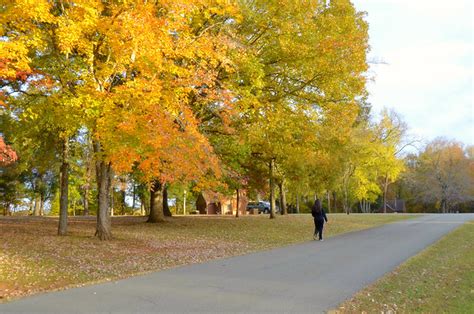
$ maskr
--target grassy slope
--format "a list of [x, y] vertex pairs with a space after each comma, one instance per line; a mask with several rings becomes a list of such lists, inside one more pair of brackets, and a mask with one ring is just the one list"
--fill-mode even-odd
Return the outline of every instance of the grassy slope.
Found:
[[[312, 240], [313, 223], [310, 215], [292, 215], [271, 220], [266, 216], [247, 216], [236, 219], [232, 217], [174, 217], [161, 224], [146, 224], [143, 217], [113, 217], [113, 241], [102, 242], [93, 237], [95, 229], [95, 221], [93, 217], [89, 219], [71, 218], [69, 225], [69, 236], [63, 237], [56, 236], [58, 219], [38, 217], [12, 217], [0, 218], [0, 301], [44, 291], [52, 290], [94, 282], [117, 279], [141, 273], [231, 256]], [[413, 217], [401, 215], [343, 215], [329, 215], [330, 223], [326, 225], [325, 234], [327, 236], [363, 229], [398, 220]]]
[[406, 262], [401, 265], [395, 270], [360, 292], [340, 306], [339, 311], [346, 313], [359, 313], [363, 312], [372, 313], [390, 312], [409, 313], [419, 312], [426, 313], [474, 313], [474, 222], [470, 222], [457, 229]]

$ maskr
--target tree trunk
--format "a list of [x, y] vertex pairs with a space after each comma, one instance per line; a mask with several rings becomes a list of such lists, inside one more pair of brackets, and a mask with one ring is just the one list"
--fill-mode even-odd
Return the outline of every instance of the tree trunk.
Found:
[[284, 215], [288, 215], [286, 200], [285, 183], [284, 178], [281, 183], [279, 185], [280, 198], [281, 214]]
[[120, 193], [121, 199], [121, 214], [123, 217], [126, 213], [126, 200], [125, 202], [126, 196], [126, 192], [123, 190], [122, 189]]
[[132, 200], [132, 215], [134, 214], [136, 203], [136, 186], [135, 182], [132, 181], [133, 185]]
[[124, 216], [126, 212], [126, 191], [127, 181], [125, 176], [121, 176], [119, 179], [120, 185], [120, 205], [121, 215]]
[[239, 189], [236, 189], [236, 213], [235, 217], [238, 218], [239, 218], [240, 204], [240, 193]]
[[109, 240], [112, 238], [111, 229], [110, 197], [111, 185], [111, 164], [104, 161], [100, 161], [98, 164], [97, 182], [98, 188], [98, 201], [97, 222], [96, 231], [95, 235], [98, 236], [100, 240]]
[[44, 206], [45, 200], [46, 196], [45, 198], [45, 193], [43, 193], [45, 192], [41, 193], [40, 198], [40, 216], [44, 216]]
[[89, 214], [89, 204], [88, 199], [89, 189], [84, 189], [83, 202], [84, 210], [83, 214], [84, 216], [88, 216]]
[[275, 213], [275, 208], [276, 208], [275, 204], [275, 200], [274, 181], [274, 166], [275, 160], [276, 159], [272, 158], [269, 165], [269, 170], [270, 182], [269, 180], [270, 186], [270, 219], [272, 219], [276, 218]]
[[387, 199], [388, 181], [388, 175], [386, 174], [384, 179], [383, 194], [383, 212], [386, 213], [387, 213]]
[[164, 216], [168, 217], [172, 217], [172, 214], [169, 208], [168, 201], [168, 194], [167, 185], [165, 184], [163, 188], [163, 212]]
[[337, 201], [336, 197], [336, 193], [334, 190], [333, 195], [333, 204], [334, 212], [337, 212], [337, 205], [336, 201]]
[[156, 179], [152, 184], [150, 191], [150, 213], [147, 222], [153, 223], [164, 222], [163, 203], [163, 192], [164, 188], [162, 184]]
[[327, 207], [328, 213], [331, 213], [330, 198], [330, 192], [328, 189], [326, 194], [327, 198]]
[[[95, 235], [101, 240], [110, 240], [112, 237], [111, 229], [110, 204], [110, 197], [111, 183], [112, 173], [111, 164], [104, 161], [99, 161], [99, 159], [96, 163], [96, 173], [97, 183], [98, 199], [97, 222]], [[95, 143], [94, 148], [97, 153], [101, 151], [100, 143]]]
[[347, 215], [349, 215], [350, 214], [349, 209], [348, 198], [348, 194], [347, 187], [344, 187], [344, 209]]
[[141, 202], [143, 206], [144, 210], [144, 215], [149, 215], [150, 209], [150, 202], [147, 198], [146, 194], [144, 192], [141, 196]]
[[[89, 197], [90, 183], [88, 180], [85, 185], [83, 187], [83, 206], [84, 210], [83, 214], [84, 216], [88, 216], [89, 214]], [[90, 170], [85, 170], [88, 171]]]
[[115, 183], [113, 178], [111, 175], [110, 180], [110, 185], [109, 183], [110, 189], [109, 196], [109, 200], [110, 216], [114, 217], [115, 201], [114, 194], [115, 190], [114, 187]]
[[63, 143], [62, 160], [62, 164], [60, 170], [60, 203], [59, 218], [58, 235], [67, 235], [68, 211], [68, 198], [69, 176], [69, 165], [68, 161], [69, 155], [69, 144], [67, 138]]
[[448, 212], [447, 209], [447, 203], [446, 199], [442, 199], [441, 203], [442, 213], [446, 213]]
[[4, 208], [3, 215], [5, 216], [9, 216], [10, 214], [10, 205], [11, 207], [10, 203], [6, 203]]
[[88, 146], [89, 148], [87, 156], [87, 163], [86, 174], [85, 183], [83, 186], [83, 199], [84, 211], [83, 215], [87, 217], [90, 213], [89, 206], [89, 196], [91, 185], [93, 166], [93, 160], [91, 157], [91, 153], [92, 149], [90, 146], [90, 141]]
[[35, 202], [33, 215], [35, 216], [39, 216], [40, 214], [40, 197], [39, 195], [35, 195]]
[[143, 216], [147, 215], [146, 205], [148, 204], [149, 206], [149, 202], [147, 202], [146, 198], [145, 193], [142, 192], [139, 194], [141, 213]]
[[300, 209], [300, 196], [298, 192], [297, 191], [296, 198], [296, 213], [298, 213], [299, 215]]
[[34, 211], [35, 196], [33, 194], [33, 196], [29, 201], [28, 215], [33, 215]]
[[183, 192], [184, 196], [183, 194], [183, 215], [186, 215], [186, 195], [187, 193], [185, 189]]

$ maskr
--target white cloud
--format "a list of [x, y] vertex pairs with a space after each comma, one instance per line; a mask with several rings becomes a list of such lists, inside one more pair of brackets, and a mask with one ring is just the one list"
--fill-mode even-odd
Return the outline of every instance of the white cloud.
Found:
[[352, 0], [356, 7], [365, 10], [364, 8], [369, 8], [375, 5], [386, 6], [391, 6], [400, 8], [403, 10], [414, 10], [423, 12], [424, 14], [433, 15], [440, 15], [445, 16], [446, 14], [451, 15], [457, 15], [461, 12], [465, 12], [465, 10], [473, 7], [473, 4], [471, 0], [456, 0], [452, 1], [438, 0]]
[[445, 90], [455, 88], [460, 84], [464, 84], [472, 78], [472, 68], [462, 60], [471, 57], [474, 50], [474, 45], [463, 43], [435, 43], [427, 45], [404, 47], [386, 54], [383, 59], [389, 64], [376, 65], [371, 67], [375, 74], [376, 85], [381, 88], [388, 89], [396, 87], [402, 87], [405, 89], [409, 89], [414, 92], [420, 91], [444, 89]]
[[415, 1], [403, 0], [359, 0], [355, 1], [357, 9], [368, 11], [370, 42], [373, 49], [372, 54], [388, 62], [388, 65], [372, 65], [371, 70], [375, 77], [376, 82], [369, 84], [370, 98], [376, 113], [383, 107], [391, 107], [403, 115], [413, 131], [429, 139], [440, 136], [457, 139], [469, 144], [474, 144], [473, 103], [474, 96], [473, 81], [473, 55], [474, 49], [472, 19], [472, 2], [464, 0], [448, 1], [420, 0]]

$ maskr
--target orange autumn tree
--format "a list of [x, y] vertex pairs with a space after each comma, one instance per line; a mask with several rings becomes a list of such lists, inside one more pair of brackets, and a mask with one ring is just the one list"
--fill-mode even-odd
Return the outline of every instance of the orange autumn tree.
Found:
[[[4, 39], [0, 41], [0, 105], [4, 105], [3, 101], [5, 92], [3, 88], [12, 82], [18, 79], [24, 80], [29, 73], [31, 73], [30, 62], [31, 60], [28, 54], [30, 47], [37, 47], [41, 41], [29, 41], [27, 37], [21, 35], [21, 30], [13, 36], [6, 36], [6, 31], [8, 30], [7, 23], [11, 21], [11, 16], [14, 15], [21, 16], [27, 20], [34, 15], [43, 15], [41, 7], [34, 9], [35, 5], [31, 2], [22, 8], [16, 8], [12, 5], [9, 7], [2, 4], [3, 8], [0, 17], [1, 26], [0, 31]], [[23, 28], [27, 28], [26, 24]]]
[[[230, 109], [231, 93], [218, 82], [218, 73], [233, 71], [226, 56], [231, 43], [223, 29], [232, 22], [235, 11], [232, 7], [221, 7], [215, 3], [202, 1], [187, 5], [176, 5], [159, 8], [166, 19], [166, 27], [167, 33], [159, 35], [149, 52], [158, 56], [148, 56], [143, 69], [133, 79], [133, 87], [142, 87], [131, 94], [129, 84], [118, 85], [114, 90], [114, 115], [102, 116], [100, 133], [103, 150], [108, 152], [108, 156], [117, 171], [128, 172], [134, 167], [140, 171], [142, 179], [150, 185], [151, 200], [149, 222], [158, 222], [163, 220], [163, 190], [166, 183], [177, 181], [199, 181], [201, 186], [209, 173], [220, 174], [218, 162], [207, 139], [201, 132], [202, 121], [196, 117], [197, 112], [207, 106], [218, 106], [225, 111]], [[150, 68], [150, 58], [160, 62], [153, 65], [157, 68]], [[150, 24], [151, 28], [156, 30], [159, 25]], [[139, 108], [140, 112], [131, 109]], [[135, 58], [138, 52], [133, 52]]]
[[[29, 65], [27, 42], [21, 36], [17, 36], [14, 40], [4, 40], [0, 41], [0, 109], [2, 113], [8, 108], [5, 100], [8, 96], [8, 90], [11, 84], [14, 84], [16, 80], [25, 81], [27, 76], [31, 73], [31, 69]], [[9, 145], [5, 144], [3, 137], [0, 135], [0, 166], [4, 166], [17, 160], [18, 157], [16, 153]], [[3, 24], [6, 20], [2, 17], [0, 20], [2, 26], [0, 30], [3, 36], [4, 29]], [[30, 45], [34, 45], [34, 43], [30, 43]]]
[[17, 160], [17, 155], [15, 151], [8, 145], [4, 143], [3, 137], [0, 136], [0, 166], [5, 166]]
[[[98, 209], [96, 235], [103, 240], [111, 238], [109, 199], [113, 171], [126, 172], [134, 166], [141, 170], [144, 180], [153, 186], [174, 180], [197, 180], [212, 170], [217, 172], [217, 163], [207, 139], [198, 131], [199, 121], [194, 117], [193, 104], [216, 104], [203, 99], [217, 99], [226, 93], [225, 89], [217, 89], [214, 84], [217, 72], [230, 70], [225, 57], [227, 46], [222, 30], [234, 21], [235, 9], [221, 1], [184, 0], [180, 1], [67, 1], [62, 2], [38, 1], [32, 6], [30, 1], [20, 0], [11, 2], [3, 7], [2, 21], [10, 25], [7, 43], [13, 43], [20, 37], [27, 51], [25, 55], [41, 57], [47, 52], [54, 55], [42, 69], [44, 78], [59, 70], [67, 71], [69, 75], [67, 82], [59, 79], [52, 92], [69, 91], [57, 97], [61, 102], [55, 106], [55, 110], [62, 110], [66, 117], [72, 108], [82, 113], [78, 123], [92, 134], [95, 152], [98, 196]], [[219, 106], [226, 106], [226, 97]]]

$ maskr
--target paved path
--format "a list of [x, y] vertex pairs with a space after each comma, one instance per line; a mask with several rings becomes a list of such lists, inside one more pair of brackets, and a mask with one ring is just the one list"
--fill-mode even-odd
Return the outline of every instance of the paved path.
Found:
[[333, 308], [362, 288], [466, 221], [474, 219], [474, 214], [429, 215], [376, 228], [330, 238], [323, 242], [314, 241], [288, 247], [163, 271], [119, 281], [35, 296], [0, 305], [0, 312], [160, 312], [304, 312], [317, 313]]

